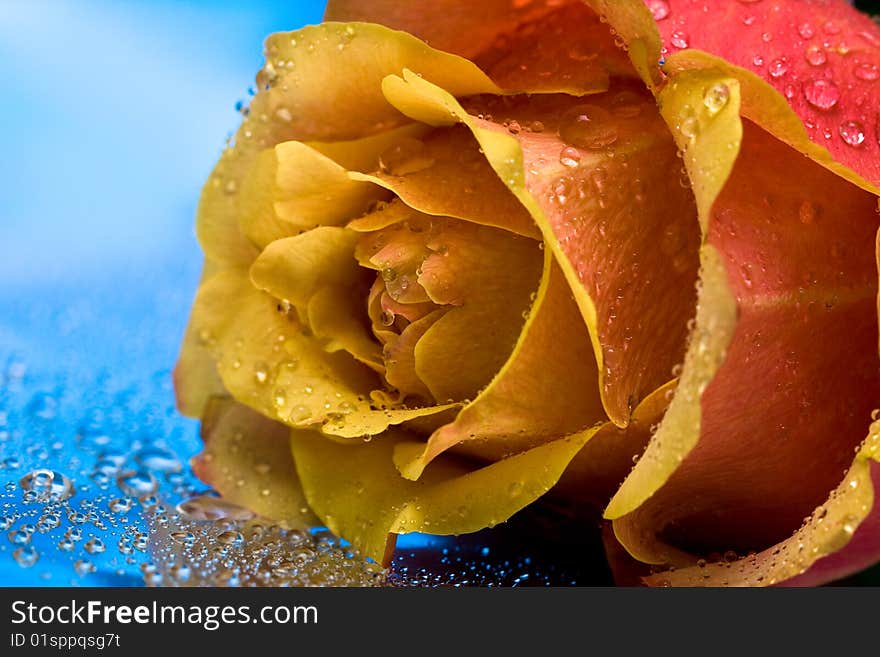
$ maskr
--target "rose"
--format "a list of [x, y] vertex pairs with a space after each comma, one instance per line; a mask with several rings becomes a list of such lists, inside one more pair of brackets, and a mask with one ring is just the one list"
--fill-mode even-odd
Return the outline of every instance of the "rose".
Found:
[[730, 2], [709, 13], [690, 2], [491, 2], [359, 3], [340, 0], [327, 10], [330, 22], [269, 38], [255, 96], [240, 129], [204, 188], [197, 219], [206, 266], [175, 375], [180, 410], [202, 418], [206, 447], [196, 471], [229, 499], [288, 523], [317, 517], [369, 556], [388, 561], [397, 533], [461, 534], [494, 525], [547, 493], [578, 511], [597, 507], [610, 522], [609, 553], [622, 578], [639, 561], [649, 584], [760, 584], [825, 581], [868, 565], [880, 555], [878, 516], [871, 504], [880, 424], [869, 424], [878, 399], [877, 269], [873, 253], [880, 165], [877, 117], [880, 29], [841, 1], [804, 9], [796, 2]]

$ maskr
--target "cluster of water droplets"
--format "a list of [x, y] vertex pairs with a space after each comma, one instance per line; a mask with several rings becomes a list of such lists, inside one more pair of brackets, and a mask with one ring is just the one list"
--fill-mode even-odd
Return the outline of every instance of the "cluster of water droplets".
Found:
[[[149, 377], [151, 384], [97, 394], [59, 385], [48, 391], [39, 384], [46, 379], [31, 376], [22, 358], [13, 357], [0, 374], [0, 504], [0, 562], [6, 583], [66, 585], [275, 586], [371, 586], [385, 583], [386, 571], [354, 552], [326, 530], [289, 530], [255, 517], [253, 513], [220, 500], [190, 470], [187, 459], [200, 448], [196, 423], [183, 418], [174, 411], [169, 371]], [[84, 408], [84, 402], [103, 398], [104, 403]], [[112, 387], [99, 377], [93, 384]]]
[[[815, 114], [806, 120], [807, 127], [827, 140], [838, 139], [849, 148], [861, 148], [867, 143], [873, 127], [876, 141], [880, 144], [880, 116], [876, 111], [875, 91], [872, 86], [880, 77], [880, 61], [872, 55], [880, 44], [873, 33], [866, 31], [853, 31], [835, 20], [815, 21], [805, 14], [789, 27], [793, 34], [786, 36], [786, 42], [795, 44], [792, 52], [780, 56], [755, 52], [747, 63], [756, 69], [793, 103], [805, 102]], [[672, 25], [663, 55], [668, 55], [668, 48], [678, 50], [693, 47], [685, 18], [674, 13], [666, 0], [649, 0], [647, 4], [655, 20]], [[756, 30], [763, 29], [757, 13], [746, 12], [741, 21], [745, 28]], [[772, 32], [764, 30], [760, 35], [760, 41], [770, 53], [779, 52]], [[844, 110], [839, 103], [844, 92], [853, 99]], [[759, 5], [765, 0], [737, 0], [744, 5]], [[801, 58], [806, 66], [795, 61]], [[853, 91], [854, 85], [861, 87]], [[713, 10], [708, 4], [707, 11]]]

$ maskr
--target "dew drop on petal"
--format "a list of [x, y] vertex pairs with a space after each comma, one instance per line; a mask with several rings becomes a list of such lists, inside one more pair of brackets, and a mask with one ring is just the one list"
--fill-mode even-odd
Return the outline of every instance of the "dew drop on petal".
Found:
[[652, 14], [653, 18], [658, 21], [667, 18], [670, 12], [669, 6], [667, 0], [648, 0], [647, 5]]
[[704, 94], [703, 102], [710, 114], [714, 115], [726, 106], [730, 96], [730, 90], [726, 84], [719, 82], [709, 87]]
[[804, 39], [809, 39], [813, 37], [815, 33], [813, 28], [810, 23], [803, 23], [798, 26], [798, 34]]
[[560, 151], [559, 162], [565, 166], [571, 168], [577, 167], [580, 161], [581, 157], [580, 153], [577, 148], [570, 146], [566, 146]]
[[853, 120], [849, 120], [842, 123], [839, 127], [839, 133], [844, 142], [850, 146], [857, 147], [862, 145], [865, 140], [865, 131], [863, 126], [860, 122]]
[[778, 78], [783, 76], [787, 73], [788, 69], [788, 64], [784, 58], [782, 59], [776, 59], [771, 62], [768, 69], [771, 77]]
[[689, 44], [688, 39], [689, 39], [688, 35], [684, 31], [677, 30], [672, 33], [670, 41], [672, 45], [678, 48], [687, 48]]
[[817, 79], [806, 83], [803, 89], [804, 97], [811, 106], [821, 110], [828, 110], [832, 108], [837, 104], [840, 94], [838, 87], [833, 81], [825, 79]]
[[812, 45], [807, 48], [804, 53], [804, 57], [809, 64], [813, 66], [820, 66], [826, 63], [827, 59], [827, 56], [824, 49], [820, 46], [816, 45]]
[[558, 129], [559, 136], [569, 145], [580, 148], [593, 149], [599, 149], [613, 144], [618, 138], [618, 132], [614, 126], [609, 111], [595, 105], [585, 104], [571, 108], [563, 114]]
[[856, 78], [865, 81], [876, 81], [880, 76], [880, 70], [877, 65], [869, 62], [861, 62], [855, 66], [853, 73]]

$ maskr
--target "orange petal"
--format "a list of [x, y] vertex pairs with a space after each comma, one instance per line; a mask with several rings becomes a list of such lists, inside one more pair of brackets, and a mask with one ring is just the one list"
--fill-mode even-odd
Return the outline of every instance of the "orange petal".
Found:
[[328, 0], [324, 19], [332, 21], [361, 21], [378, 23], [413, 34], [438, 49], [472, 58], [488, 47], [500, 34], [512, 31], [519, 25], [529, 22], [547, 11], [543, 2], [522, 2], [514, 3], [509, 0], [483, 0], [478, 5], [468, 0], [424, 0], [417, 3], [403, 3], [396, 0], [372, 0], [368, 4], [358, 0]]
[[217, 490], [224, 499], [286, 526], [306, 528], [315, 524], [317, 520], [308, 507], [289, 449], [289, 427], [273, 421], [230, 399], [214, 398], [207, 406], [200, 431], [206, 448], [193, 460], [193, 469], [196, 475]]
[[406, 395], [414, 395], [424, 400], [433, 400], [431, 393], [416, 373], [415, 348], [417, 343], [424, 335], [445, 313], [447, 309], [441, 309], [432, 312], [409, 324], [400, 334], [389, 338], [383, 350], [385, 366], [385, 379], [392, 386]]
[[545, 15], [518, 26], [515, 30], [501, 35], [475, 58], [475, 62], [500, 86], [506, 89], [525, 91], [531, 93], [560, 92], [578, 96], [606, 91], [609, 86], [609, 78], [636, 77], [636, 73], [625, 51], [615, 44], [615, 39], [605, 22], [601, 22], [598, 15], [584, 3], [574, 2], [552, 10]]
[[[688, 319], [693, 315], [699, 233], [691, 191], [679, 185], [676, 149], [664, 123], [656, 115], [653, 102], [631, 89], [591, 97], [587, 103], [559, 97], [535, 97], [505, 112], [501, 107], [491, 110], [495, 122], [506, 116], [519, 117], [522, 123], [543, 118], [545, 131], [516, 135], [523, 153], [527, 189], [545, 216], [550, 239], [558, 250], [561, 263], [597, 342], [603, 400], [609, 416], [619, 425], [625, 425], [633, 408], [648, 394], [668, 380], [673, 366], [683, 358]], [[477, 122], [483, 129], [500, 130], [498, 123]]]
[[537, 291], [541, 279], [542, 257], [536, 241], [503, 231], [466, 222], [452, 221], [437, 227], [428, 245], [433, 253], [422, 263], [419, 281], [434, 303], [455, 305], [426, 332], [415, 348], [416, 372], [437, 400], [473, 398], [499, 371], [514, 348], [531, 302], [530, 295]]
[[634, 411], [630, 424], [626, 427], [619, 427], [609, 422], [605, 423], [593, 437], [575, 457], [557, 487], [556, 495], [569, 504], [587, 503], [591, 507], [604, 508], [621, 483], [642, 455], [650, 439], [664, 415], [673, 397], [678, 380], [672, 380], [645, 398]]
[[[410, 167], [404, 174], [393, 165], [386, 165], [386, 170], [370, 175], [351, 174], [355, 180], [372, 181], [390, 189], [407, 205], [424, 213], [458, 218], [489, 226], [503, 228], [519, 234], [535, 238], [540, 237], [540, 232], [529, 214], [498, 178], [479, 151], [479, 147], [468, 130], [461, 126], [447, 129], [438, 129], [423, 139], [418, 147], [410, 147], [410, 154], [398, 155], [404, 165], [410, 162]], [[365, 225], [363, 219], [352, 222], [351, 227], [360, 230]], [[409, 158], [418, 158], [422, 165], [416, 169]]]
[[880, 363], [877, 356], [877, 271], [873, 254], [860, 246], [872, 242], [877, 228], [876, 199], [789, 148], [749, 122], [744, 122], [742, 148], [731, 176], [713, 207], [707, 240], [721, 255], [729, 289], [738, 307], [738, 320], [724, 361], [700, 397], [699, 440], [662, 487], [636, 511], [614, 522], [616, 533], [629, 551], [645, 562], [691, 562], [686, 552], [757, 550], [782, 540], [835, 488], [864, 432], [865, 420], [880, 392]]
[[643, 582], [653, 586], [764, 586], [778, 584], [789, 586], [805, 586], [822, 584], [852, 573], [875, 563], [880, 550], [880, 512], [874, 499], [880, 477], [880, 464], [877, 460], [880, 448], [880, 423], [875, 422], [839, 484], [822, 504], [814, 510], [795, 533], [772, 547], [742, 558], [729, 554], [712, 564], [702, 561], [696, 565], [646, 577]]

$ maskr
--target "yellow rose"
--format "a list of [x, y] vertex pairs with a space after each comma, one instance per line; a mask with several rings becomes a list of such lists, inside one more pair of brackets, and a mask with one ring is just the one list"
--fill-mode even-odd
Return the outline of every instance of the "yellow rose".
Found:
[[[402, 3], [330, 1], [326, 23], [268, 37], [257, 95], [203, 190], [197, 221], [206, 264], [175, 376], [180, 410], [202, 419], [206, 446], [195, 470], [224, 496], [278, 521], [323, 523], [375, 560], [387, 563], [400, 533], [462, 534], [493, 526], [547, 494], [579, 515], [603, 513], [629, 557], [613, 561], [622, 573], [635, 561], [671, 572], [645, 577], [651, 584], [770, 584], [804, 574], [802, 582], [837, 576], [876, 560], [880, 545], [847, 558], [847, 547], [873, 541], [871, 461], [877, 454], [879, 425], [867, 430], [880, 386], [873, 242], [877, 227], [878, 144], [857, 139], [860, 121], [842, 121], [839, 142], [822, 142], [824, 111], [857, 111], [857, 98], [798, 75], [801, 43], [787, 32], [773, 44], [787, 63], [753, 72], [741, 61], [756, 37], [745, 26], [726, 33], [688, 3], [491, 1]], [[865, 33], [865, 54], [877, 55], [878, 28], [841, 2], [823, 9], [845, 34]], [[729, 9], [742, 26], [756, 10], [781, 36], [797, 3]]]

